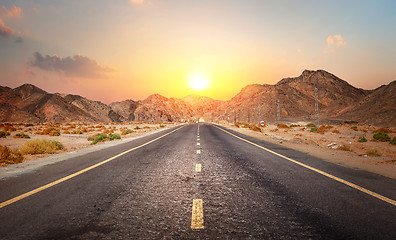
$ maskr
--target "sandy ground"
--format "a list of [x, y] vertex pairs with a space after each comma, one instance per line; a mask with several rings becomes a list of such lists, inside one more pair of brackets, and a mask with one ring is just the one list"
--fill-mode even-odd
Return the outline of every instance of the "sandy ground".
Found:
[[[64, 145], [64, 150], [59, 151], [58, 153], [74, 151], [92, 146], [92, 142], [87, 140], [90, 136], [100, 133], [112, 131], [113, 133], [120, 134], [122, 139], [130, 139], [145, 135], [161, 129], [166, 129], [174, 126], [177, 124], [161, 123], [145, 123], [109, 124], [77, 124], [70, 123], [66, 124], [61, 124], [57, 125], [53, 124], [36, 124], [32, 126], [28, 126], [24, 124], [12, 124], [16, 131], [9, 132], [12, 134], [4, 138], [0, 138], [0, 145], [9, 147], [9, 148], [14, 150], [19, 148], [23, 144], [28, 141], [36, 139], [44, 139], [58, 141]], [[61, 135], [59, 136], [40, 135], [38, 133], [47, 128], [51, 128], [52, 127], [59, 129]], [[51, 154], [40, 154], [36, 155], [24, 155], [24, 162], [49, 156]], [[23, 133], [28, 135], [31, 139], [21, 138], [17, 138], [13, 137], [18, 133]], [[126, 135], [122, 135], [122, 131], [128, 129], [134, 131]], [[72, 134], [73, 131], [80, 132], [83, 134]], [[103, 144], [106, 142], [100, 142], [95, 145]], [[120, 140], [114, 140], [112, 142], [116, 142]]]
[[[354, 125], [333, 125], [332, 128], [328, 129], [322, 134], [310, 132], [311, 128], [304, 127], [309, 123], [303, 122], [287, 123], [288, 127], [290, 124], [301, 125], [298, 127], [294, 127], [286, 129], [279, 128], [275, 125], [271, 125], [261, 128], [262, 132], [251, 131], [247, 128], [237, 127], [233, 124], [223, 123], [221, 125], [249, 136], [261, 139], [273, 143], [285, 146], [337, 164], [352, 168], [355, 168], [375, 173], [391, 178], [396, 179], [396, 145], [392, 145], [387, 142], [377, 142], [371, 141], [373, 138], [373, 132], [379, 127], [364, 125], [356, 125], [357, 128], [353, 129]], [[367, 155], [367, 151], [376, 149], [383, 155], [375, 157]], [[341, 145], [349, 146], [352, 151], [345, 151], [337, 149]], [[396, 129], [391, 129], [392, 133], [387, 134], [393, 138], [396, 134]], [[368, 141], [366, 142], [357, 142], [363, 135]]]

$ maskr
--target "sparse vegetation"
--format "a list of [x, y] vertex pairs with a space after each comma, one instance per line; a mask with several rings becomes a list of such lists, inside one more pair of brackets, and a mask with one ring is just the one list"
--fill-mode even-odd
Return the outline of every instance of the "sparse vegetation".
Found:
[[30, 139], [30, 136], [26, 134], [22, 133], [16, 133], [18, 134], [14, 135], [14, 138], [25, 138]]
[[10, 135], [10, 132], [4, 131], [0, 131], [0, 138], [5, 138]]
[[111, 141], [115, 139], [121, 139], [121, 136], [118, 134], [111, 134], [113, 133], [107, 134], [103, 134], [97, 134], [93, 136], [88, 138], [88, 141], [92, 141], [92, 144], [97, 144], [99, 142]]
[[35, 140], [31, 140], [23, 144], [19, 149], [20, 153], [25, 155], [28, 154], [34, 155], [37, 154], [52, 154], [56, 152], [57, 150], [61, 150], [64, 148], [62, 144], [60, 142], [56, 141], [52, 141], [44, 139], [37, 139]]
[[355, 131], [358, 131], [357, 126], [352, 126], [351, 129]]
[[160, 128], [164, 128], [165, 126], [166, 125], [160, 124]]
[[394, 138], [391, 140], [390, 141], [391, 146], [392, 145], [396, 145], [396, 137], [392, 137]]
[[315, 128], [317, 128], [315, 124], [314, 123], [310, 123], [306, 125], [306, 127]]
[[310, 132], [317, 132], [319, 129], [315, 127], [314, 127], [310, 129]]
[[123, 131], [122, 129], [121, 135], [127, 135], [133, 132], [132, 130], [128, 129], [124, 129]]
[[24, 158], [22, 154], [17, 150], [11, 150], [6, 146], [1, 146], [0, 144], [0, 165], [14, 164], [22, 162]]
[[377, 157], [382, 156], [382, 154], [378, 149], [374, 148], [371, 149], [367, 151], [366, 150], [366, 154], [369, 156], [372, 156]]
[[379, 133], [375, 133], [373, 136], [373, 138], [375, 141], [386, 142], [391, 140], [388, 134], [381, 132], [377, 132]]
[[364, 136], [360, 138], [359, 138], [358, 142], [367, 142], [367, 140]]
[[75, 130], [70, 133], [72, 134], [83, 134], [83, 131], [79, 130]]

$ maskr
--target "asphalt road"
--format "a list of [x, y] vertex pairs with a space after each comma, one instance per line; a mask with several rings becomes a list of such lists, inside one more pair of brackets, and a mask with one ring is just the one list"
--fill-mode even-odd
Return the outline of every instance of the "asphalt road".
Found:
[[[261, 141], [232, 131], [228, 131], [251, 142], [246, 142], [212, 125], [199, 123], [179, 127], [51, 165], [46, 166], [35, 171], [0, 181], [0, 239], [396, 239], [396, 206], [389, 201], [396, 200], [396, 181], [382, 176], [329, 163], [306, 154]], [[5, 201], [22, 195], [34, 189], [38, 190], [7, 205]], [[49, 187], [43, 186], [78, 172], [70, 178], [64, 179]], [[331, 175], [356, 185], [352, 187], [334, 179]], [[251, 143], [273, 150], [283, 156], [275, 155]], [[202, 209], [199, 204], [192, 211], [194, 199], [202, 202]], [[331, 174], [326, 176], [305, 166]], [[306, 164], [302, 166], [281, 156]], [[201, 172], [197, 172], [197, 164], [201, 164]], [[95, 167], [87, 171], [79, 172], [91, 166]], [[106, 163], [95, 165], [108, 159]], [[379, 193], [379, 198], [371, 195]], [[369, 195], [364, 189], [372, 191]], [[114, 158], [119, 153], [125, 153]]]

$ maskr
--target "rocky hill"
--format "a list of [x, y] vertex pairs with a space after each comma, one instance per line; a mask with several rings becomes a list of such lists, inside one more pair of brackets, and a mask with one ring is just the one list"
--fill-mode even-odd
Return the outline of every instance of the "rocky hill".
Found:
[[127, 100], [107, 105], [98, 101], [93, 101], [77, 95], [65, 94], [52, 94], [30, 84], [25, 84], [14, 89], [0, 86], [0, 121], [5, 122], [89, 122], [164, 121], [194, 121], [200, 118], [209, 121], [225, 120], [256, 123], [260, 119], [270, 122], [277, 120], [277, 103], [279, 99], [280, 119], [285, 120], [314, 120], [315, 86], [318, 90], [318, 100], [321, 119], [345, 121], [354, 121], [379, 125], [396, 126], [396, 81], [373, 90], [365, 90], [353, 87], [347, 82], [330, 73], [323, 70], [312, 71], [306, 70], [300, 76], [292, 78], [286, 78], [273, 85], [263, 84], [265, 85], [255, 84], [246, 86], [236, 95], [228, 101], [221, 101], [202, 96], [190, 95], [180, 99], [174, 98], [167, 98], [158, 94], [150, 95], [147, 99], [140, 101]]

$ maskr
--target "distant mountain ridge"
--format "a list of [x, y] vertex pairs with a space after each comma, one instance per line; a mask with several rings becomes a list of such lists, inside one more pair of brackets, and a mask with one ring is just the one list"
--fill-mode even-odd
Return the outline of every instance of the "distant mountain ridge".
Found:
[[258, 122], [260, 113], [260, 118], [268, 122], [275, 121], [277, 117], [277, 100], [279, 99], [280, 118], [284, 120], [308, 120], [314, 118], [315, 86], [318, 90], [318, 99], [321, 119], [348, 121], [353, 121], [377, 125], [396, 126], [396, 81], [373, 90], [366, 90], [354, 87], [347, 82], [330, 73], [323, 70], [311, 71], [306, 69], [300, 76], [292, 78], [284, 78], [274, 85], [264, 84], [253, 84], [245, 87], [231, 99], [226, 101], [215, 100], [205, 96], [190, 95], [180, 99], [176, 98], [167, 98], [158, 94], [154, 94], [142, 101], [126, 100], [109, 104], [91, 100], [78, 95], [69, 94], [49, 93], [31, 84], [25, 84], [13, 89], [5, 86], [0, 86], [0, 122], [96, 122], [165, 121], [189, 121], [201, 118], [207, 121], [215, 121], [230, 118], [230, 121], [251, 122]]

